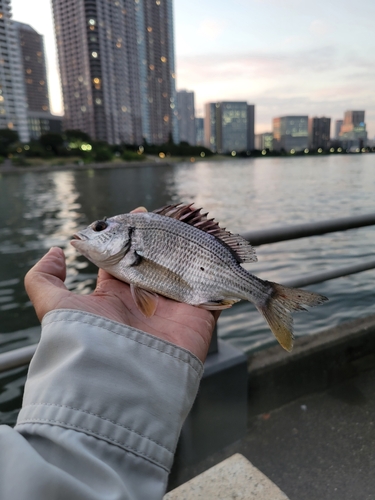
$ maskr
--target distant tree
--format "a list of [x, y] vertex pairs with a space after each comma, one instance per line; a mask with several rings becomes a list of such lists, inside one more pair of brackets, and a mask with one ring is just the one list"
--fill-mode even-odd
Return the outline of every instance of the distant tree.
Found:
[[94, 160], [97, 162], [104, 162], [111, 161], [113, 157], [112, 151], [107, 147], [103, 146], [100, 146], [94, 150]]
[[55, 133], [47, 133], [42, 135], [41, 136], [39, 140], [39, 141], [43, 148], [48, 151], [52, 151], [55, 155], [59, 155], [63, 146], [64, 142], [64, 140], [61, 134]]
[[80, 130], [76, 129], [69, 129], [71, 130], [66, 130], [63, 134], [67, 141], [72, 142], [87, 143], [91, 143], [91, 139], [89, 135], [86, 133]]
[[4, 129], [0, 129], [0, 155], [6, 156], [8, 154], [8, 150], [11, 145], [19, 141], [19, 137], [17, 132], [13, 130], [6, 128]]

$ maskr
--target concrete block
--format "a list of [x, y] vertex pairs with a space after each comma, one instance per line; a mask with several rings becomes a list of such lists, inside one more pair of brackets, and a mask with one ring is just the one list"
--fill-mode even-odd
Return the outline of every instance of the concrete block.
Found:
[[245, 457], [240, 454], [236, 454], [202, 473], [186, 483], [171, 491], [164, 496], [164, 500], [228, 500], [232, 499], [241, 500], [288, 500], [287, 496], [271, 481], [261, 472], [248, 461]]

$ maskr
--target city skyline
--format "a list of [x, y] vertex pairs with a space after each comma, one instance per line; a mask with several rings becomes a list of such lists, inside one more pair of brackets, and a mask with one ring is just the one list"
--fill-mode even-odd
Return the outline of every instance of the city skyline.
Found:
[[[222, 1], [207, 0], [203, 3], [192, 0], [188, 5], [182, 0], [173, 0], [174, 12], [177, 88], [195, 91], [197, 116], [203, 116], [204, 103], [225, 100], [249, 101], [256, 105], [256, 133], [271, 130], [273, 117], [290, 114], [331, 117], [332, 123], [343, 118], [345, 111], [352, 109], [364, 109], [370, 140], [375, 134], [375, 100], [372, 89], [375, 78], [375, 40], [372, 34], [372, 18], [375, 13], [375, 6], [371, 0], [364, 0], [359, 8], [351, 2], [334, 0], [329, 5], [319, 0], [312, 7], [299, 0], [286, 0], [282, 2], [274, 0], [235, 0], [229, 4]], [[26, 0], [12, 0], [13, 19], [29, 24], [44, 36], [49, 70], [48, 74], [52, 112], [58, 114], [62, 112], [50, 0], [39, 0], [31, 3]]]

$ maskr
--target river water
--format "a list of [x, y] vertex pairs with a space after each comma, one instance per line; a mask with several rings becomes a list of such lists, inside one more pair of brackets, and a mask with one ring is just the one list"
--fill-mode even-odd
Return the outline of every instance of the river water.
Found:
[[[239, 233], [251, 230], [375, 212], [375, 154], [359, 154], [314, 157], [267, 158], [204, 162], [106, 169], [46, 172], [29, 172], [0, 175], [0, 207], [2, 218], [0, 231], [0, 352], [38, 342], [40, 332], [39, 324], [23, 287], [23, 278], [28, 269], [52, 246], [61, 246], [66, 254], [68, 271], [66, 283], [68, 288], [78, 293], [90, 293], [95, 284], [96, 268], [75, 252], [69, 243], [72, 234], [97, 219], [126, 212], [141, 204], [152, 210], [169, 203], [192, 202], [203, 207], [226, 228]], [[258, 249], [258, 263], [246, 264], [247, 269], [262, 278], [280, 282], [303, 274], [331, 269], [374, 256], [375, 226], [362, 229], [263, 246]], [[309, 287], [329, 297], [329, 303], [295, 316], [295, 335], [309, 335], [344, 321], [374, 313], [374, 298], [375, 270]], [[264, 321], [250, 303], [240, 303], [222, 314], [219, 324], [219, 336], [247, 352], [276, 343]], [[26, 368], [18, 368], [0, 376], [0, 422], [14, 422], [21, 400]]]

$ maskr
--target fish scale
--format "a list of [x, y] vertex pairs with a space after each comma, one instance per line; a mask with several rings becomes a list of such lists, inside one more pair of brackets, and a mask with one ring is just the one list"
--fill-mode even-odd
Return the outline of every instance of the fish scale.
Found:
[[152, 316], [157, 308], [157, 294], [182, 302], [211, 310], [227, 308], [242, 299], [252, 302], [264, 317], [282, 347], [290, 351], [293, 345], [293, 326], [292, 311], [304, 310], [304, 305], [311, 306], [321, 304], [327, 299], [321, 295], [304, 290], [294, 289], [259, 279], [242, 267], [240, 263], [256, 261], [255, 252], [249, 243], [240, 236], [231, 234], [191, 205], [180, 204], [164, 207], [152, 213], [133, 213], [118, 215], [105, 220], [97, 221], [75, 235], [72, 245], [95, 264], [117, 278], [131, 285], [131, 292], [137, 306], [145, 316]]

